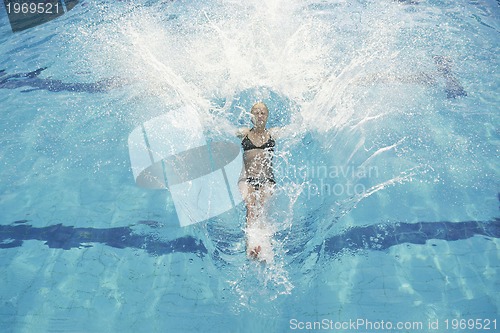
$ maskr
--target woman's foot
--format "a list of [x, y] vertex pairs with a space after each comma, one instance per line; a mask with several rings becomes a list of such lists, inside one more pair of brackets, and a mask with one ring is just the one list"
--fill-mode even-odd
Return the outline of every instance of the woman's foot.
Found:
[[259, 255], [262, 249], [260, 245], [255, 247], [254, 248], [247, 252], [249, 258], [256, 259], [260, 258], [259, 257]]

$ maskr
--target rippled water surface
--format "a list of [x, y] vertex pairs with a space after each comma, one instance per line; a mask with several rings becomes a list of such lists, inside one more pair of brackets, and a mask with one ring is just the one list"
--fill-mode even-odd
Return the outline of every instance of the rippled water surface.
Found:
[[[497, 1], [268, 1], [144, 1], [81, 1], [68, 13], [47, 23], [13, 34], [4, 7], [0, 7], [0, 272], [4, 282], [0, 288], [0, 325], [10, 332], [286, 332], [308, 327], [336, 332], [343, 322], [359, 321], [353, 332], [378, 332], [382, 321], [394, 324], [385, 330], [397, 332], [425, 332], [438, 321], [439, 328], [459, 332], [452, 324], [452, 319], [491, 320], [498, 319], [499, 217], [498, 45], [500, 8]], [[250, 125], [249, 108], [257, 101], [264, 101], [270, 109], [269, 126], [287, 129], [277, 142], [274, 164], [277, 188], [267, 207], [261, 234], [273, 255], [267, 264], [250, 261], [245, 256], [245, 209], [243, 202], [208, 220], [180, 228], [173, 191], [137, 186], [134, 176], [129, 137], [137, 127], [172, 151], [193, 139], [189, 131], [200, 124], [206, 141], [240, 143], [234, 135], [236, 128]], [[174, 136], [169, 124], [149, 133], [144, 124], [186, 107], [197, 112], [183, 114], [173, 126], [188, 134]]]

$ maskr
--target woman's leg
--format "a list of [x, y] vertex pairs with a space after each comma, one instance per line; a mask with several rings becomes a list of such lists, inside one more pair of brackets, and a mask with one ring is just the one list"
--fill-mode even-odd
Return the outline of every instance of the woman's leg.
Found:
[[[258, 258], [262, 248], [261, 244], [250, 244], [249, 239], [249, 234], [255, 233], [255, 229], [252, 230], [252, 228], [258, 221], [261, 215], [264, 214], [264, 208], [267, 201], [273, 193], [274, 188], [274, 184], [262, 184], [257, 191], [253, 186], [249, 186], [250, 189], [246, 200], [247, 212], [246, 228], [247, 230], [247, 253], [248, 257], [256, 259]], [[258, 239], [263, 235], [258, 235]], [[257, 235], [252, 235], [254, 237]]]
[[247, 210], [246, 215], [246, 251], [249, 258], [257, 259], [259, 254], [261, 250], [261, 246], [257, 244], [249, 244], [251, 243], [249, 239], [254, 231], [249, 229], [256, 223], [259, 213], [259, 201], [258, 203], [259, 192], [254, 187], [249, 184], [248, 189], [247, 196], [245, 197], [245, 201]]

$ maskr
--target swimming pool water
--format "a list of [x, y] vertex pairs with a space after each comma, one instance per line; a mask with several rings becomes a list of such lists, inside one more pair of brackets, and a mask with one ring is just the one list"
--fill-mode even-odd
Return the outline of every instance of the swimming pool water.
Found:
[[[72, 10], [54, 20], [20, 32], [12, 32], [4, 6], [0, 6], [0, 277], [0, 326], [3, 332], [280, 332], [308, 331], [349, 332], [457, 332], [498, 330], [499, 227], [498, 35], [500, 11], [498, 1], [272, 1], [200, 1], [144, 2], [80, 1]], [[245, 256], [244, 207], [242, 203], [208, 220], [181, 228], [172, 191], [139, 187], [134, 177], [129, 135], [147, 122], [185, 107], [196, 109], [199, 117], [186, 116], [175, 125], [188, 131], [196, 123], [203, 123], [206, 141], [240, 143], [231, 135], [237, 127], [249, 125], [248, 109], [258, 100], [264, 100], [270, 108], [270, 126], [289, 126], [294, 130], [278, 141], [274, 165], [279, 189], [269, 204], [266, 219], [271, 235], [275, 261], [266, 265], [249, 261]], [[164, 131], [152, 133], [159, 142], [170, 140], [168, 124]], [[190, 139], [177, 137], [179, 147]]]

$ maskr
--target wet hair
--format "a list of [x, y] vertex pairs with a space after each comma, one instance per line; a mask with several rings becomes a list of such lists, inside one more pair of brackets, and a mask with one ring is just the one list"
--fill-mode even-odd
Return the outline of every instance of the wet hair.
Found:
[[260, 106], [260, 105], [264, 106], [264, 107], [269, 114], [269, 110], [266, 104], [262, 102], [258, 102], [254, 104], [251, 109], [252, 111], [256, 106]]

